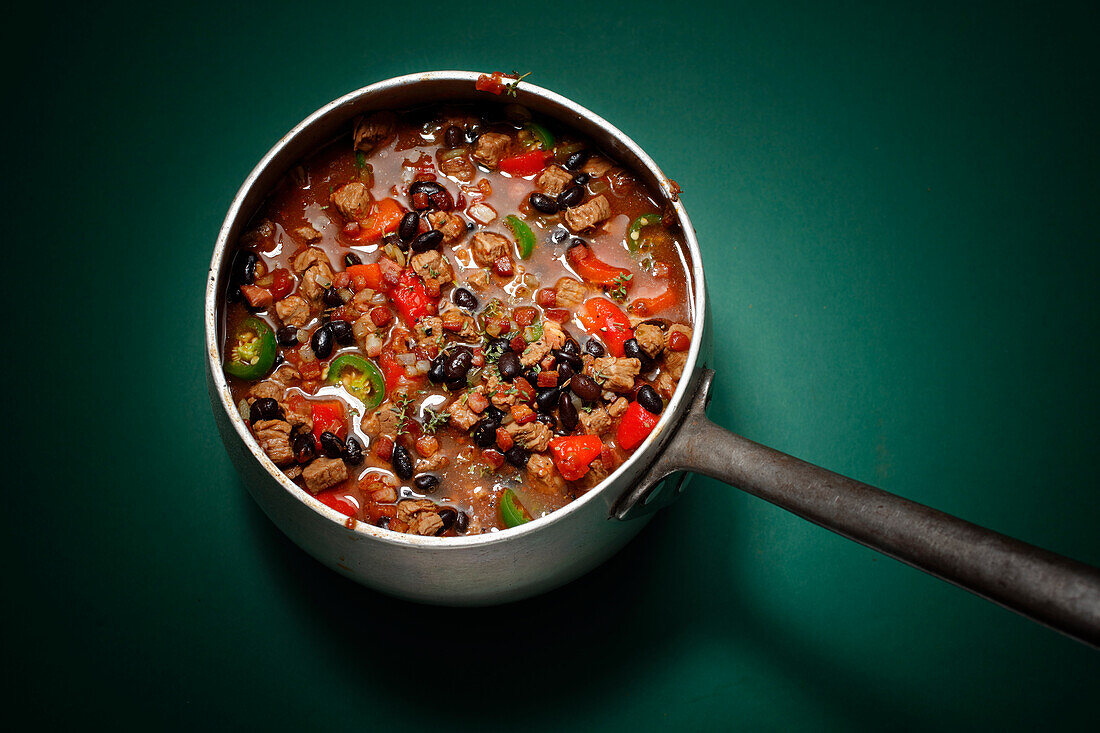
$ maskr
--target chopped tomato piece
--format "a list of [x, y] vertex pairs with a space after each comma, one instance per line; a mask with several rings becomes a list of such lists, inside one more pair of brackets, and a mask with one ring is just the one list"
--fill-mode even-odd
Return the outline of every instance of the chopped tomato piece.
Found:
[[513, 319], [518, 326], [525, 327], [531, 325], [537, 318], [538, 312], [534, 307], [527, 306], [516, 308], [513, 312]]
[[481, 452], [483, 460], [494, 470], [498, 469], [504, 464], [504, 457], [499, 451], [492, 449], [486, 449]]
[[499, 170], [512, 176], [521, 177], [531, 176], [542, 171], [553, 157], [552, 151], [544, 150], [534, 150], [529, 152], [501, 160], [498, 166]]
[[602, 453], [603, 445], [599, 437], [594, 435], [555, 437], [550, 442], [550, 448], [553, 461], [566, 480], [573, 481], [578, 480], [586, 474], [592, 461]]
[[271, 291], [273, 298], [277, 301], [286, 297], [293, 290], [294, 284], [294, 279], [288, 270], [282, 268], [272, 271], [272, 282]]
[[358, 507], [354, 497], [345, 494], [334, 490], [327, 490], [317, 494], [315, 498], [340, 513], [350, 517], [355, 517], [358, 512]]
[[346, 421], [343, 404], [338, 401], [328, 401], [324, 402], [311, 402], [310, 406], [313, 425], [313, 434], [316, 440], [318, 449], [320, 449], [320, 437], [323, 432], [329, 432], [342, 438], [347, 434]]
[[503, 74], [500, 72], [494, 72], [490, 75], [480, 74], [475, 84], [475, 88], [479, 91], [483, 91], [498, 95], [502, 94], [505, 89], [505, 84], [503, 80]]
[[387, 393], [390, 393], [397, 385], [400, 380], [406, 376], [404, 365], [395, 356], [392, 351], [386, 350], [381, 353], [378, 358], [378, 364], [383, 374]]
[[514, 440], [511, 434], [504, 428], [497, 428], [496, 433], [496, 446], [503, 452], [505, 452], [512, 448], [514, 444]]
[[406, 270], [402, 274], [397, 284], [389, 295], [396, 308], [409, 327], [422, 317], [434, 314], [434, 301], [427, 294], [423, 280], [411, 270]]
[[393, 319], [393, 314], [389, 309], [382, 306], [378, 306], [370, 310], [370, 317], [373, 323], [378, 327], [383, 327], [389, 324]]
[[513, 418], [517, 424], [522, 425], [535, 421], [535, 412], [527, 404], [517, 404], [511, 406], [510, 411]]
[[617, 431], [617, 440], [620, 446], [626, 450], [632, 450], [642, 443], [649, 435], [659, 420], [659, 416], [648, 411], [637, 402], [631, 402], [623, 416]]
[[617, 357], [624, 356], [623, 343], [633, 337], [633, 332], [630, 326], [630, 321], [626, 314], [613, 303], [605, 298], [591, 298], [584, 303], [584, 312], [578, 314], [581, 321], [590, 334], [599, 336], [607, 347], [610, 354]]
[[537, 291], [535, 300], [538, 305], [544, 308], [552, 308], [556, 306], [556, 290], [549, 288], [543, 288]]
[[686, 334], [681, 331], [673, 331], [668, 338], [668, 342], [670, 350], [680, 352], [687, 350], [690, 346], [690, 339]]

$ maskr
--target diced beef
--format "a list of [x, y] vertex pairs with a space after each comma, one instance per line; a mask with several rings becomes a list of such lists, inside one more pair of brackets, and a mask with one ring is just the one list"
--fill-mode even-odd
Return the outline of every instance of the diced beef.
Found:
[[610, 206], [605, 196], [601, 194], [578, 206], [564, 211], [565, 222], [569, 229], [575, 233], [588, 229], [608, 219], [611, 215]]
[[293, 462], [294, 458], [289, 439], [291, 425], [283, 420], [262, 420], [256, 422], [253, 427], [256, 438], [263, 450], [276, 465], [282, 466]]
[[443, 284], [450, 282], [454, 279], [454, 272], [448, 260], [437, 250], [429, 250], [429, 251], [417, 254], [412, 257], [410, 263], [413, 270], [424, 280], [429, 292], [437, 292]]
[[609, 160], [600, 156], [591, 156], [580, 171], [587, 174], [593, 178], [598, 178], [604, 176], [614, 165]]
[[311, 318], [311, 311], [309, 303], [302, 297], [298, 295], [290, 295], [275, 304], [276, 313], [281, 322], [286, 325], [298, 328], [303, 327]]
[[478, 139], [473, 154], [474, 159], [491, 168], [495, 168], [507, 154], [512, 144], [512, 138], [505, 134], [489, 132], [482, 134]]
[[549, 427], [541, 422], [532, 422], [524, 425], [512, 423], [506, 427], [507, 432], [512, 436], [516, 444], [528, 450], [538, 452], [548, 450], [549, 442], [553, 436]]
[[562, 277], [556, 283], [555, 288], [556, 308], [574, 309], [583, 302], [587, 292], [585, 286], [579, 281], [570, 277]]
[[688, 352], [681, 352], [667, 351], [664, 356], [664, 360], [661, 367], [663, 372], [667, 374], [674, 379], [678, 380], [682, 375], [688, 356]]
[[619, 417], [625, 413], [629, 405], [629, 401], [624, 397], [618, 397], [615, 401], [608, 406], [607, 410], [609, 415], [613, 418]]
[[443, 522], [438, 513], [439, 507], [431, 501], [422, 499], [404, 499], [397, 504], [397, 519], [409, 525], [409, 533], [427, 536], [436, 535], [443, 527]]
[[309, 244], [320, 240], [322, 236], [320, 232], [311, 226], [303, 226], [294, 230], [294, 233], [297, 238]]
[[485, 203], [479, 202], [470, 206], [467, 210], [467, 214], [476, 222], [484, 226], [489, 224], [497, 218], [497, 212], [493, 207]]
[[403, 417], [402, 412], [395, 407], [391, 402], [377, 410], [375, 414], [378, 426], [378, 433], [384, 435], [395, 436], [402, 427]]
[[469, 407], [464, 397], [458, 397], [449, 404], [447, 411], [450, 416], [450, 424], [462, 431], [466, 431], [473, 427], [480, 419], [479, 415]]
[[443, 174], [450, 177], [463, 182], [468, 182], [473, 179], [477, 169], [467, 156], [461, 155], [441, 161], [439, 168]]
[[381, 141], [393, 134], [396, 123], [396, 115], [390, 111], [381, 111], [355, 119], [353, 134], [353, 149], [369, 152]]
[[460, 238], [466, 233], [467, 229], [466, 222], [459, 216], [449, 212], [438, 211], [432, 212], [427, 215], [428, 220], [432, 227], [441, 231], [444, 236], [444, 242], [450, 243]]
[[311, 493], [316, 494], [346, 480], [348, 476], [346, 467], [342, 460], [323, 457], [318, 457], [302, 470], [302, 477], [306, 487]]
[[634, 378], [640, 373], [640, 360], [636, 358], [625, 358], [609, 356], [595, 359], [590, 365], [586, 365], [585, 373], [596, 381], [604, 389], [620, 393], [627, 392], [633, 388]]
[[607, 431], [611, 426], [612, 420], [607, 410], [602, 407], [597, 407], [590, 412], [580, 411], [578, 414], [579, 420], [584, 432], [593, 435], [601, 435]]
[[323, 264], [331, 270], [331, 263], [327, 255], [323, 250], [313, 247], [309, 247], [297, 253], [293, 258], [291, 262], [291, 267], [296, 274], [300, 275], [316, 264]]
[[471, 246], [474, 258], [481, 266], [488, 266], [496, 259], [509, 253], [511, 249], [511, 242], [501, 234], [492, 232], [479, 232], [473, 235]]
[[251, 307], [257, 309], [261, 309], [269, 307], [273, 302], [273, 298], [272, 294], [269, 290], [253, 285], [244, 284], [240, 286], [243, 295]]
[[[475, 318], [465, 313], [456, 306], [449, 302], [445, 302], [441, 309], [440, 314], [446, 332], [467, 341], [480, 340], [480, 330], [477, 325]], [[460, 323], [457, 329], [453, 326]]]
[[528, 345], [520, 357], [521, 364], [525, 367], [531, 366], [541, 361], [554, 349], [559, 349], [564, 345], [566, 338], [564, 332], [559, 324], [549, 319], [543, 319], [542, 323], [543, 333], [538, 340]]
[[583, 477], [580, 484], [587, 490], [595, 487], [610, 474], [601, 458], [595, 458], [589, 466], [589, 469]]
[[269, 398], [277, 401], [282, 399], [286, 389], [285, 385], [270, 379], [266, 379], [251, 386], [248, 392], [248, 396], [257, 399], [262, 399]]
[[557, 165], [551, 165], [535, 179], [535, 185], [537, 190], [552, 196], [556, 196], [562, 192], [566, 188], [571, 185], [573, 176], [563, 168]]
[[312, 431], [313, 425], [311, 411], [307, 403], [298, 402], [296, 410], [288, 403], [280, 402], [280, 406], [283, 408], [286, 421], [290, 424], [292, 429], [308, 432]]
[[344, 185], [335, 190], [330, 197], [333, 204], [344, 218], [350, 221], [356, 221], [366, 219], [369, 215], [372, 202], [369, 189], [364, 183], [356, 181]]
[[499, 373], [495, 368], [486, 370], [487, 374], [484, 387], [485, 393], [490, 399], [493, 405], [499, 409], [506, 410], [517, 402], [517, 393], [511, 384], [503, 381], [499, 378]]
[[331, 286], [334, 279], [334, 274], [330, 266], [322, 262], [318, 262], [304, 272], [298, 291], [314, 305], [319, 305], [326, 289]]
[[478, 269], [468, 274], [466, 278], [467, 285], [472, 289], [478, 292], [484, 292], [488, 290], [490, 284], [488, 272], [483, 269]]
[[653, 385], [660, 396], [667, 400], [671, 398], [676, 388], [677, 380], [665, 371], [662, 370], [658, 375]]
[[426, 316], [419, 319], [415, 324], [413, 328], [413, 333], [418, 343], [422, 346], [432, 345], [441, 346], [444, 342], [444, 332], [442, 324], [442, 319], [438, 316]]
[[664, 350], [665, 344], [665, 334], [658, 326], [651, 324], [639, 324], [634, 331], [634, 336], [642, 350], [651, 358], [655, 358]]
[[541, 454], [531, 454], [526, 467], [528, 485], [535, 490], [545, 494], [561, 494], [565, 489], [565, 480], [557, 470], [551, 458]]
[[384, 342], [375, 324], [369, 315], [363, 315], [353, 323], [352, 328], [354, 336], [361, 350], [368, 356], [373, 358], [380, 355], [384, 346]]

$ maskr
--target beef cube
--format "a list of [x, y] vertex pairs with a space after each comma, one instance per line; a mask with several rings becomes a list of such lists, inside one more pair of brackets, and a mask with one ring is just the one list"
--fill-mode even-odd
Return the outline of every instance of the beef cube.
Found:
[[665, 344], [665, 334], [658, 326], [651, 324], [640, 324], [635, 329], [634, 336], [642, 350], [650, 357], [655, 358], [664, 350]]
[[357, 221], [365, 219], [369, 216], [372, 201], [369, 188], [361, 182], [356, 181], [342, 186], [334, 191], [330, 198], [332, 203], [347, 221]]
[[511, 249], [511, 242], [501, 234], [492, 232], [479, 232], [473, 235], [471, 246], [474, 258], [481, 266], [488, 266], [495, 260], [509, 253]]
[[285, 325], [301, 328], [311, 319], [311, 311], [309, 302], [299, 295], [290, 295], [275, 304], [276, 313], [280, 321]]
[[630, 391], [633, 387], [634, 379], [640, 372], [640, 360], [636, 358], [625, 358], [609, 356], [595, 359], [591, 364], [586, 364], [585, 373], [596, 381], [600, 386], [609, 391], [621, 393]]
[[557, 282], [555, 286], [555, 304], [557, 308], [574, 309], [584, 301], [587, 291], [583, 283], [571, 277], [562, 277]]
[[447, 212], [437, 211], [432, 212], [427, 215], [428, 220], [432, 227], [441, 231], [444, 236], [444, 242], [452, 242], [463, 236], [467, 230], [466, 223], [460, 216]]
[[535, 179], [535, 185], [537, 190], [551, 196], [556, 196], [572, 184], [573, 175], [558, 165], [551, 165]]
[[389, 111], [382, 111], [357, 118], [354, 125], [353, 136], [353, 149], [369, 152], [381, 141], [393, 134], [396, 123], [396, 115]]
[[545, 494], [562, 494], [566, 488], [565, 480], [557, 470], [551, 458], [545, 455], [536, 453], [530, 456], [526, 468], [528, 485], [535, 490]]
[[289, 438], [291, 426], [288, 422], [281, 420], [263, 420], [255, 422], [253, 428], [256, 438], [263, 450], [276, 465], [281, 466], [291, 463], [294, 459], [293, 452], [290, 445]]
[[578, 206], [565, 211], [564, 215], [565, 223], [570, 230], [575, 233], [591, 228], [611, 217], [611, 209], [605, 196], [601, 194]]
[[473, 154], [474, 159], [490, 168], [495, 168], [507, 154], [512, 144], [512, 138], [505, 134], [488, 132], [482, 134], [478, 139]]
[[325, 457], [318, 457], [302, 470], [302, 477], [306, 487], [313, 495], [340, 483], [347, 479], [348, 475], [346, 467], [341, 459], [333, 459]]

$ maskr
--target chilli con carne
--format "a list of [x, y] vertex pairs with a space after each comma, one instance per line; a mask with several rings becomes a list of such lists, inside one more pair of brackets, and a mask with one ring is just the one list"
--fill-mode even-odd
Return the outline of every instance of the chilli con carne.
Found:
[[376, 113], [355, 120], [345, 134], [305, 159], [278, 184], [241, 239], [230, 268], [223, 364], [235, 398], [261, 449], [287, 476], [341, 515], [395, 531], [442, 536], [487, 532], [519, 526], [565, 505], [595, 487], [650, 435], [683, 372], [692, 335], [690, 291], [676, 230], [661, 219], [659, 201], [645, 185], [582, 137], [513, 103], [477, 107], [454, 106]]

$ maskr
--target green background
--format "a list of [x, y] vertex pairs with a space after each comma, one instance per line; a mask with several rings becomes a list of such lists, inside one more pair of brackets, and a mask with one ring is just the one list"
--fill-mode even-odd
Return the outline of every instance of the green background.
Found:
[[716, 421], [755, 440], [1094, 565], [1100, 564], [1100, 497], [1095, 465], [1098, 421], [1098, 69], [1096, 9], [1035, 3], [693, 5], [685, 3], [358, 4], [226, 7], [29, 4], [10, 17], [3, 33], [9, 126], [5, 177], [12, 409], [4, 522], [6, 711], [30, 711], [41, 724], [102, 718], [125, 728], [290, 727], [479, 729], [493, 723], [532, 730], [1038, 728], [1092, 727], [1100, 673], [1098, 653], [722, 485], [703, 479], [614, 560], [562, 591], [507, 607], [463, 611], [415, 606], [381, 597], [331, 574], [283, 539], [247, 496], [219, 444], [203, 384], [201, 302], [211, 247], [227, 205], [248, 171], [277, 138], [319, 105], [388, 76], [429, 69], [517, 70], [605, 116], [641, 144], [681, 186], [702, 244], [715, 321]]

